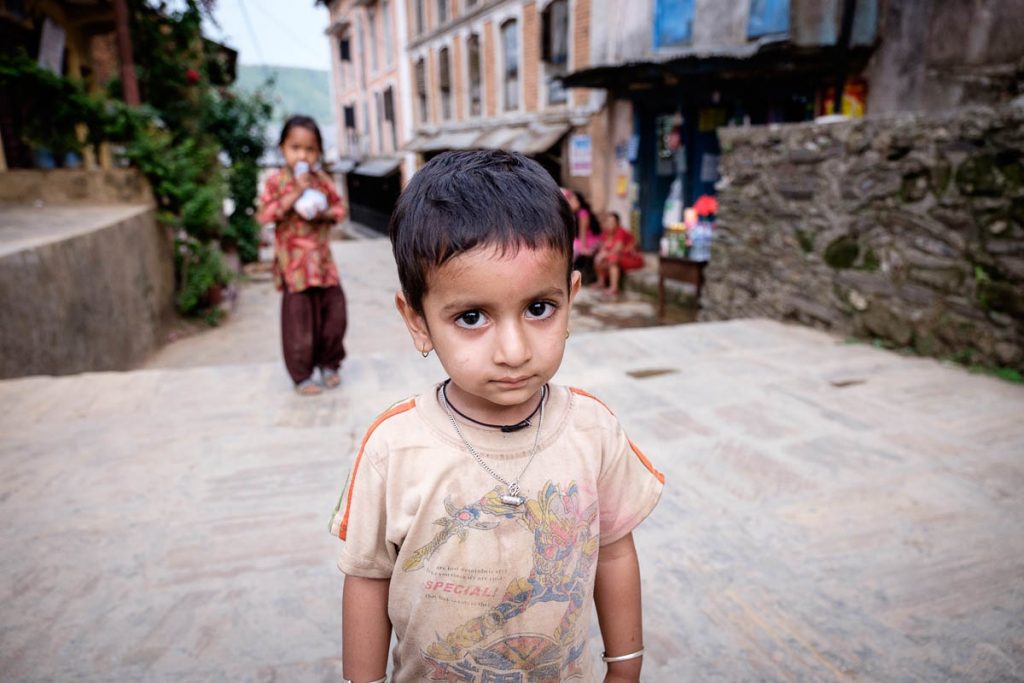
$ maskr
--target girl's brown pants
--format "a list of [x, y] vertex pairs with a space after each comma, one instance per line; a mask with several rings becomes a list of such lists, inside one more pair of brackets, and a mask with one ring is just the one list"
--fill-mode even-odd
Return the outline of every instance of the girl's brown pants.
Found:
[[282, 296], [281, 319], [283, 354], [287, 370], [293, 381], [297, 384], [310, 377], [317, 367], [333, 370], [337, 370], [346, 354], [343, 343], [343, 339], [347, 326], [347, 310], [345, 294], [339, 285], [328, 287], [311, 287], [299, 292], [284, 291]]

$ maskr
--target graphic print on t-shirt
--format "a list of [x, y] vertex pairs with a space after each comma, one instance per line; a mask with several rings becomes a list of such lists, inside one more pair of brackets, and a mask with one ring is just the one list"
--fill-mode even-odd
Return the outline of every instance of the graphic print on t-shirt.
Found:
[[[430, 590], [439, 588], [480, 601], [483, 611], [435, 640], [423, 652], [424, 661], [429, 665], [429, 680], [469, 682], [544, 683], [581, 677], [587, 634], [576, 634], [575, 624], [585, 605], [600, 541], [592, 529], [597, 517], [596, 502], [581, 510], [576, 482], [564, 488], [548, 481], [536, 495], [521, 506], [511, 506], [501, 502], [502, 487], [495, 488], [477, 501], [460, 507], [446, 498], [446, 515], [435, 522], [442, 529], [425, 545], [414, 551], [401, 567], [406, 573], [424, 568], [426, 561], [455, 536], [462, 542], [472, 534], [490, 532], [503, 524], [517, 524], [532, 535], [532, 568], [528, 575], [510, 579], [499, 599], [493, 589], [465, 583], [428, 581]], [[509, 621], [543, 603], [566, 603], [560, 622], [552, 634], [508, 633], [505, 628]]]

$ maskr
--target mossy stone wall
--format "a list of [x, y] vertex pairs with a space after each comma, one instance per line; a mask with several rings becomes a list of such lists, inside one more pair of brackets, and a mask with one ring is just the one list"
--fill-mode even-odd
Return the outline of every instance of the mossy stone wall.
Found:
[[721, 207], [703, 301], [702, 320], [758, 316], [794, 321], [868, 339], [879, 339], [926, 354], [986, 365], [1024, 369], [1024, 100], [999, 108], [975, 108], [939, 115], [860, 120], [823, 124], [811, 123], [721, 130], [723, 183], [719, 198]]

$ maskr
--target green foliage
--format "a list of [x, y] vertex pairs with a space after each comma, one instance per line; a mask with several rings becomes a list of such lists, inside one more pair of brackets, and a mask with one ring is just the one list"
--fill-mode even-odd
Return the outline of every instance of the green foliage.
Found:
[[[100, 102], [88, 96], [79, 82], [59, 76], [40, 67], [22, 51], [10, 55], [0, 55], [0, 87], [6, 93], [17, 93], [17, 98], [12, 101], [19, 119], [22, 140], [31, 146], [49, 150], [60, 158], [69, 152], [80, 152], [87, 143], [99, 141], [96, 136], [103, 130], [104, 111]], [[78, 125], [84, 123], [86, 136], [80, 139], [78, 133]]]
[[[16, 113], [24, 141], [31, 146], [48, 149], [58, 157], [103, 142], [117, 143], [117, 154], [140, 169], [150, 182], [158, 205], [158, 219], [175, 229], [179, 310], [215, 320], [215, 297], [211, 296], [232, 278], [221, 259], [221, 242], [237, 247], [244, 262], [258, 259], [259, 226], [253, 218], [258, 188], [258, 159], [265, 149], [264, 132], [272, 107], [263, 93], [241, 94], [212, 86], [207, 71], [208, 65], [222, 77], [225, 70], [219, 50], [201, 36], [201, 15], [195, 0], [186, 0], [183, 10], [173, 12], [165, 2], [154, 9], [143, 0], [129, 0], [135, 64], [143, 107], [130, 107], [119, 100], [120, 82], [107, 83], [106, 96], [89, 96], [80, 83], [42, 69], [24, 53], [0, 56], [0, 86], [6, 92], [18, 93]], [[225, 222], [222, 212], [225, 194], [230, 193], [235, 209]]]
[[219, 292], [222, 287], [231, 281], [232, 275], [224, 265], [219, 249], [212, 243], [191, 239], [177, 241], [176, 248], [176, 269], [179, 279], [179, 290], [176, 299], [179, 309], [187, 313], [208, 313], [217, 302], [215, 292]]

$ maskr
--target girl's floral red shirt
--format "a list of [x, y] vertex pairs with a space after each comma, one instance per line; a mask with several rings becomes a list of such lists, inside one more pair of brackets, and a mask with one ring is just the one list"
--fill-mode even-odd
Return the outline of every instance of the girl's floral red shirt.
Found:
[[[296, 190], [295, 180], [289, 169], [285, 168], [273, 172], [266, 182], [260, 200], [258, 219], [261, 223], [275, 222], [275, 253], [273, 267], [275, 285], [279, 291], [285, 288], [290, 292], [299, 292], [311, 287], [327, 287], [340, 284], [340, 278], [329, 247], [329, 237], [332, 221], [326, 220], [311, 222], [304, 219], [293, 210], [289, 210], [282, 218], [275, 221], [281, 197]], [[317, 174], [311, 186], [327, 195], [329, 209], [337, 221], [345, 217], [341, 198], [325, 176]]]

